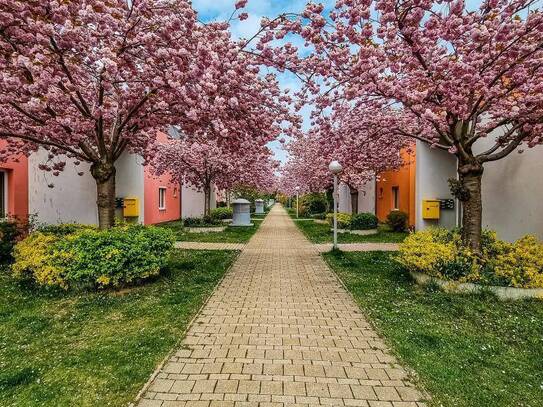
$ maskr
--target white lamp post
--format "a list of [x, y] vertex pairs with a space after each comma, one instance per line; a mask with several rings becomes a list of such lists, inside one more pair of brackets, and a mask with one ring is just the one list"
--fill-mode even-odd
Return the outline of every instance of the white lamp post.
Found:
[[299, 193], [300, 187], [298, 186], [294, 189], [296, 189], [296, 218], [299, 218]]
[[337, 218], [338, 196], [337, 186], [338, 182], [338, 175], [342, 170], [342, 166], [338, 161], [334, 160], [329, 165], [329, 171], [333, 174], [334, 178], [334, 183], [333, 198], [334, 206], [333, 229], [333, 247], [335, 251], [338, 248], [337, 243]]

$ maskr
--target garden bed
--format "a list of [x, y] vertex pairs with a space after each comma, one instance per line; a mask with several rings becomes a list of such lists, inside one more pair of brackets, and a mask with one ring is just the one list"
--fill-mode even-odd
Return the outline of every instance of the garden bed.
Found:
[[4, 271], [0, 270], [0, 380], [0, 405], [26, 407], [125, 406], [132, 401], [159, 363], [181, 339], [188, 324], [238, 255], [233, 251], [192, 251], [176, 250], [167, 263], [163, 274], [147, 285], [123, 291], [123, 296], [114, 291], [78, 294], [46, 293], [16, 284]]
[[[337, 232], [343, 234], [351, 234], [355, 235], [364, 236], [374, 235], [378, 233], [379, 233], [378, 229], [360, 230], [342, 229], [338, 229]], [[333, 228], [331, 230], [333, 233]]]
[[204, 242], [215, 243], [246, 243], [257, 231], [263, 220], [259, 219], [251, 219], [255, 226], [247, 227], [226, 227], [224, 231], [212, 233], [193, 233], [187, 232], [181, 221], [165, 222], [157, 226], [164, 228], [167, 228], [173, 231], [176, 241]]
[[529, 298], [536, 298], [543, 299], [543, 288], [526, 288], [508, 287], [484, 285], [471, 283], [464, 283], [439, 279], [420, 272], [410, 271], [409, 273], [416, 282], [421, 285], [436, 284], [441, 288], [449, 292], [466, 293], [476, 293], [488, 291], [494, 294], [499, 298], [503, 300], [513, 300]]
[[396, 254], [379, 252], [352, 253], [337, 252], [324, 254], [324, 258], [341, 278], [360, 306], [401, 361], [417, 372], [420, 384], [433, 396], [428, 406], [459, 407], [492, 407], [529, 406], [534, 407], [543, 405], [543, 371], [541, 367], [543, 320], [543, 302], [538, 300], [498, 301], [495, 296], [484, 292], [477, 294], [457, 294], [433, 289], [432, 285], [424, 287], [414, 283], [408, 272], [393, 260]]
[[185, 231], [188, 233], [217, 233], [224, 232], [227, 228], [227, 226], [203, 226], [199, 227], [185, 227]]
[[[391, 231], [387, 226], [379, 226], [376, 234], [364, 236], [352, 234], [338, 234], [338, 243], [363, 243], [367, 242], [380, 243], [398, 243], [403, 241], [409, 233]], [[333, 240], [333, 234], [328, 223], [324, 224], [315, 223], [312, 219], [311, 221], [302, 221], [294, 222], [297, 226], [312, 243], [331, 243]]]

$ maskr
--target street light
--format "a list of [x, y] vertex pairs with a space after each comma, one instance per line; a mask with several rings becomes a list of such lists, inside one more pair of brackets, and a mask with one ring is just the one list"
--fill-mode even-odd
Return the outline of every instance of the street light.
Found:
[[338, 196], [337, 186], [338, 182], [338, 175], [342, 170], [342, 166], [338, 161], [334, 160], [335, 161], [330, 162], [329, 167], [330, 172], [334, 175], [334, 183], [333, 198], [334, 206], [333, 229], [333, 249], [335, 250], [338, 248], [337, 243], [337, 218]]
[[299, 216], [299, 193], [300, 187], [298, 186], [295, 188], [296, 192], [296, 218], [300, 217]]

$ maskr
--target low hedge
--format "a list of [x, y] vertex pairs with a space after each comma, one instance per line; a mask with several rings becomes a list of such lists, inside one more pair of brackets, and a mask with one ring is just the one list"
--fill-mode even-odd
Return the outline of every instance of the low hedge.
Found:
[[35, 282], [38, 286], [59, 287], [66, 290], [76, 288], [93, 289], [137, 284], [153, 276], [158, 275], [165, 264], [174, 242], [173, 234], [168, 229], [138, 225], [127, 225], [117, 226], [108, 230], [99, 230], [92, 227], [85, 227], [74, 225], [64, 225], [59, 227], [48, 228], [33, 233], [15, 246], [12, 273], [17, 279]]
[[213, 209], [211, 212], [211, 218], [214, 220], [220, 220], [231, 219], [233, 216], [233, 210], [232, 208], [224, 207], [218, 207], [220, 208]]
[[431, 276], [446, 280], [523, 288], [543, 288], [543, 244], [534, 236], [525, 236], [512, 243], [499, 240], [493, 231], [484, 231], [482, 238], [482, 252], [480, 256], [476, 256], [462, 244], [459, 230], [450, 231], [442, 228], [429, 228], [409, 235], [400, 246], [400, 252], [397, 260], [410, 271], [421, 272]]
[[352, 216], [351, 222], [350, 226], [352, 230], [365, 230], [376, 229], [378, 225], [378, 218], [374, 214], [370, 213], [360, 213]]
[[215, 226], [221, 224], [221, 220], [213, 218], [211, 215], [205, 215], [201, 217], [188, 217], [183, 219], [183, 225], [186, 227], [200, 227]]

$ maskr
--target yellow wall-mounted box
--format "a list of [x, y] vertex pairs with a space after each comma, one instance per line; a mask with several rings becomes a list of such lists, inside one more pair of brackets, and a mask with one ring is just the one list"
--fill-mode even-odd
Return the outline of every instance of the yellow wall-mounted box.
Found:
[[139, 215], [139, 202], [138, 198], [126, 197], [128, 198], [124, 198], [123, 215], [125, 217], [138, 217]]
[[438, 200], [433, 200], [429, 199], [427, 200], [423, 200], [422, 203], [422, 218], [425, 219], [440, 219], [440, 201]]

